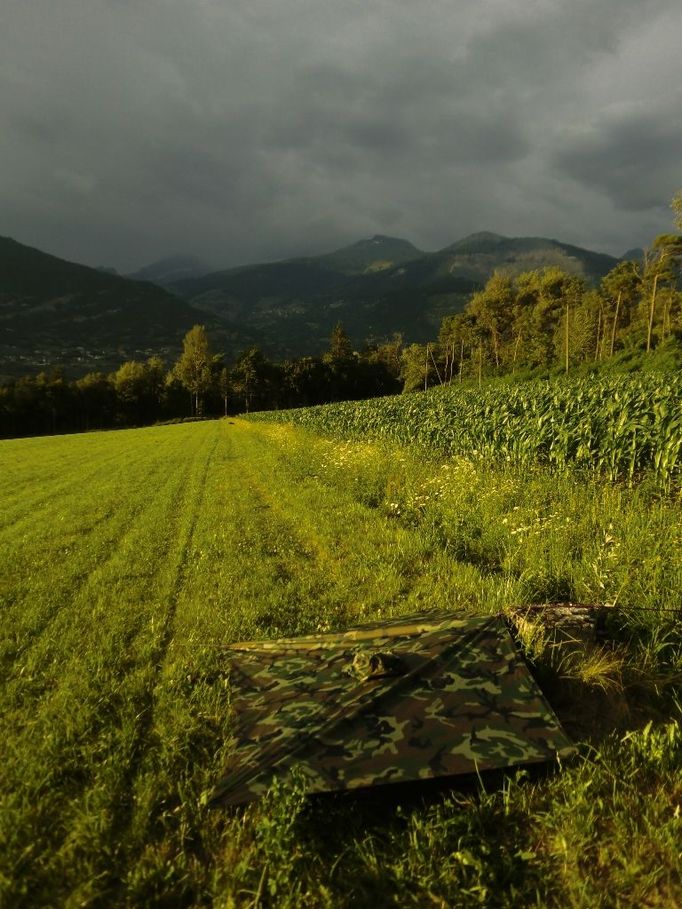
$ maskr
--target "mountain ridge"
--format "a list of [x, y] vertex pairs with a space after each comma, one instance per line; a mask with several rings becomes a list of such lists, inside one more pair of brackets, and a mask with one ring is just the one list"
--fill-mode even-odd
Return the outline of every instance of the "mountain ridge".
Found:
[[[199, 320], [197, 311], [185, 301], [152, 283], [133, 280], [56, 257], [7, 237], [0, 237], [0, 374], [13, 374], [60, 366], [72, 374], [96, 370], [107, 371], [117, 367], [125, 360], [157, 354], [170, 359], [179, 353], [183, 335]], [[225, 320], [209, 318], [209, 326], [224, 346], [234, 352], [251, 338], [247, 330], [243, 332]]]
[[443, 316], [461, 310], [472, 292], [481, 287], [496, 269], [513, 274], [550, 264], [583, 276], [592, 284], [617, 264], [617, 258], [546, 238], [511, 238], [483, 230], [463, 238], [440, 250], [425, 253], [404, 239], [376, 235], [327, 254], [260, 263], [210, 273], [198, 279], [177, 282], [170, 287], [199, 310], [249, 327], [269, 350], [288, 357], [323, 351], [334, 324], [341, 321], [357, 347], [368, 339], [382, 340], [399, 331], [410, 341], [425, 341], [435, 335]]
[[[496, 269], [512, 274], [553, 264], [594, 283], [620, 260], [550, 238], [510, 237], [482, 230], [432, 253], [421, 250], [407, 240], [378, 233], [324, 254], [240, 266], [187, 277], [182, 273], [197, 266], [194, 257], [170, 256], [126, 276], [64, 260], [7, 238], [0, 238], [0, 373], [59, 365], [78, 371], [114, 369], [121, 361], [157, 353], [168, 359], [178, 354], [184, 333], [196, 322], [205, 323], [217, 347], [230, 356], [255, 342], [276, 358], [322, 353], [334, 325], [341, 320], [357, 349], [368, 340], [379, 342], [400, 331], [408, 342], [429, 340], [437, 333], [442, 317], [462, 310], [471, 293], [480, 288]], [[158, 269], [165, 286], [138, 277]]]

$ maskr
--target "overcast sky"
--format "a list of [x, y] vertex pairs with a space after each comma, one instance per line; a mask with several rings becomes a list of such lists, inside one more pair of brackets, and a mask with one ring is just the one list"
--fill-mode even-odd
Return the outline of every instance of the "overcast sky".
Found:
[[200, 256], [216, 267], [325, 251], [375, 233], [405, 237], [424, 249], [438, 249], [473, 231], [490, 230], [513, 236], [542, 235], [617, 254], [671, 228], [670, 198], [682, 184], [682, 3], [678, 0], [0, 0], [0, 233], [74, 261], [129, 270], [176, 251]]

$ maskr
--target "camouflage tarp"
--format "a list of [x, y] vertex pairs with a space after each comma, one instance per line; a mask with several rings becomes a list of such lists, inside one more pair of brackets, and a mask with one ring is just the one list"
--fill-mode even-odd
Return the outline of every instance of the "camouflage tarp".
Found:
[[466, 774], [569, 757], [575, 751], [520, 655], [503, 618], [432, 614], [352, 629], [342, 633], [234, 644], [227, 649], [235, 724], [235, 747], [232, 760], [213, 797], [222, 804], [237, 805], [261, 796], [275, 777], [283, 777], [296, 765], [313, 793]]

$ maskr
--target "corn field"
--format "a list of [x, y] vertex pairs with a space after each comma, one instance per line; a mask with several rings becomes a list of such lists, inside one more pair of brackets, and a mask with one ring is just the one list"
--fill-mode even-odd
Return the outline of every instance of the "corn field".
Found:
[[514, 385], [494, 385], [481, 389], [466, 387], [447, 388], [390, 397], [251, 415], [251, 419], [274, 422], [290, 422], [322, 434], [345, 439], [385, 439], [398, 443], [415, 445], [436, 453], [523, 465], [535, 463], [595, 470], [612, 479], [634, 480], [645, 473], [653, 473], [666, 489], [679, 485], [682, 472], [682, 376], [647, 375], [531, 382]]

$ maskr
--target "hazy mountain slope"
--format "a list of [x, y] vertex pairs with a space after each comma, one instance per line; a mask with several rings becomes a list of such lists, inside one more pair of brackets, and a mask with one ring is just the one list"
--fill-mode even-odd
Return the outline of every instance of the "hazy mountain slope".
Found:
[[[133, 281], [60, 259], [7, 238], [0, 238], [0, 373], [16, 374], [44, 366], [63, 365], [70, 373], [114, 368], [126, 359], [158, 353], [169, 358], [179, 351], [184, 333], [198, 321], [198, 313], [183, 300], [152, 284]], [[218, 344], [229, 346], [230, 352], [251, 339], [247, 332], [245, 337], [227, 321], [207, 318]]]
[[376, 235], [371, 238], [364, 239], [336, 251], [307, 260], [344, 274], [360, 274], [377, 272], [415, 259], [426, 254], [408, 241], [383, 235]]
[[425, 340], [434, 336], [444, 314], [461, 309], [474, 287], [473, 283], [456, 275], [431, 274], [430, 260], [423, 256], [403, 265], [371, 269], [357, 275], [333, 270], [318, 259], [298, 260], [248, 267], [212, 274], [193, 281], [179, 282], [176, 287], [196, 309], [247, 326], [274, 356], [288, 356], [320, 352], [325, 349], [332, 328], [340, 320], [357, 346], [369, 339], [383, 339], [400, 330], [408, 340]]
[[127, 275], [131, 280], [149, 281], [163, 287], [169, 287], [178, 281], [200, 277], [212, 271], [211, 267], [197, 258], [180, 254], [176, 254], [158, 260]]
[[595, 282], [615, 266], [619, 259], [606, 254], [598, 253], [552, 239], [533, 237], [510, 238], [487, 232], [471, 234], [435, 254], [443, 270], [484, 283], [496, 269], [512, 274], [547, 266], [557, 266], [570, 273], [583, 275], [588, 281]]
[[435, 253], [423, 253], [407, 241], [378, 235], [326, 255], [250, 266], [209, 274], [195, 280], [176, 282], [173, 288], [199, 310], [248, 326], [272, 353], [279, 356], [322, 351], [334, 324], [340, 319], [357, 346], [367, 339], [383, 339], [400, 330], [408, 341], [433, 339], [443, 316], [461, 310], [470, 294], [498, 268], [513, 274], [553, 264], [595, 282], [618, 262], [615, 258], [544, 238], [507, 238], [490, 232], [471, 235]]

